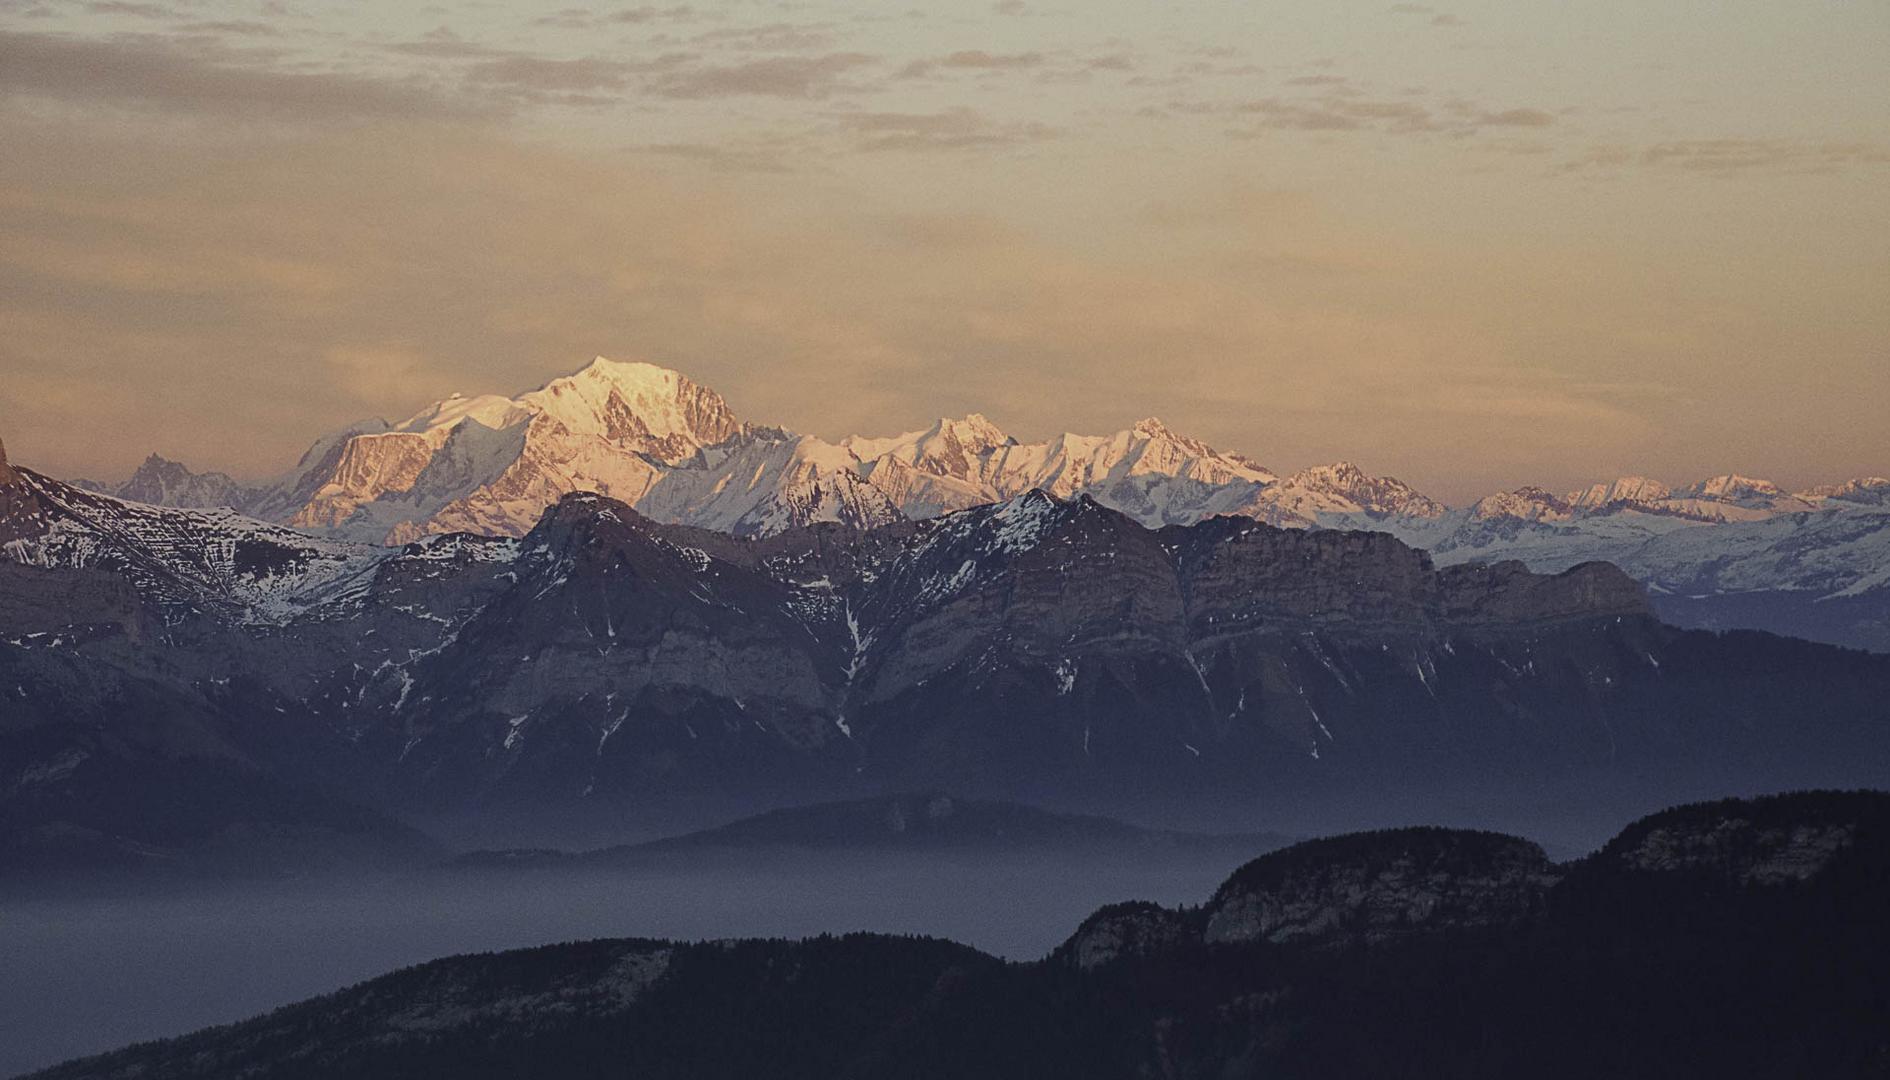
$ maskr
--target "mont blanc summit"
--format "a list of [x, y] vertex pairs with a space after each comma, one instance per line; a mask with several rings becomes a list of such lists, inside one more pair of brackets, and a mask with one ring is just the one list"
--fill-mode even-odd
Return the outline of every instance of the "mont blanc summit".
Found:
[[1283, 527], [1386, 531], [1448, 563], [1513, 559], [1552, 573], [1592, 560], [1615, 561], [1650, 588], [1665, 618], [1711, 628], [1751, 626], [1877, 649], [1890, 649], [1890, 481], [1869, 476], [1790, 492], [1768, 481], [1731, 473], [1679, 486], [1632, 474], [1563, 494], [1530, 484], [1453, 509], [1407, 485], [1344, 461], [1283, 474], [1244, 454], [1217, 449], [1150, 416], [1110, 435], [1061, 434], [1036, 442], [1020, 440], [978, 412], [889, 436], [852, 436], [832, 441], [738, 418], [720, 394], [667, 367], [601, 358], [518, 397], [453, 395], [397, 423], [371, 419], [321, 437], [286, 474], [254, 486], [153, 456], [122, 485], [79, 484], [130, 501], [189, 508], [227, 506], [263, 520], [356, 543], [399, 544], [447, 532], [520, 537], [564, 494], [588, 491], [622, 501], [653, 521], [758, 538], [825, 521], [866, 529], [998, 503], [1038, 489], [1063, 499], [1086, 496], [1150, 528], [1236, 515]]

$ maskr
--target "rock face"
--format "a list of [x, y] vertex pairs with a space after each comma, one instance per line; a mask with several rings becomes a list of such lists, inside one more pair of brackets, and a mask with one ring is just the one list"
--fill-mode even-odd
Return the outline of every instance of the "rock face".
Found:
[[[11, 545], [15, 540], [37, 535], [45, 528], [44, 509], [20, 472], [11, 466], [6, 459], [4, 444], [0, 444], [0, 545]], [[13, 559], [19, 559], [10, 546], [6, 550]]]
[[1091, 915], [1054, 955], [1056, 959], [1087, 972], [1122, 960], [1143, 960], [1175, 953], [1200, 939], [1199, 918], [1148, 902], [1129, 902], [1106, 907]]
[[1622, 862], [1633, 868], [1652, 871], [1701, 870], [1731, 874], [1743, 882], [1776, 883], [1807, 878], [1827, 865], [1855, 840], [1855, 828], [1849, 825], [1797, 826], [1786, 828], [1759, 829], [1748, 822], [1732, 821], [1707, 834], [1673, 830], [1651, 830], [1632, 851], [1622, 853]]
[[241, 621], [289, 619], [332, 590], [339, 590], [391, 553], [373, 546], [330, 540], [246, 518], [228, 510], [186, 510], [135, 503], [65, 485], [28, 470], [9, 469], [15, 480], [0, 489], [0, 543], [10, 561], [41, 567], [103, 570], [123, 576], [152, 607], [175, 619], [189, 612], [210, 613]]
[[1402, 936], [1519, 923], [1539, 911], [1558, 876], [1542, 849], [1528, 842], [1495, 834], [1421, 828], [1309, 842], [1263, 858], [1239, 870], [1207, 905], [1204, 938], [1208, 943], [1267, 942], [1314, 942], [1330, 945], [1380, 942]]
[[226, 474], [218, 472], [195, 473], [183, 464], [152, 454], [141, 464], [128, 481], [114, 488], [96, 488], [121, 499], [156, 506], [187, 508], [245, 507], [253, 503], [261, 494], [260, 490], [241, 484]]
[[1870, 793], [1834, 794], [1786, 796], [1748, 802], [1732, 800], [1671, 810], [1637, 822], [1608, 844], [1597, 858], [1613, 867], [1636, 873], [1698, 876], [1745, 885], [1779, 885], [1811, 879], [1850, 855], [1860, 841], [1881, 843], [1882, 836], [1870, 834], [1870, 810], [1882, 797]]
[[71, 634], [75, 640], [100, 633], [121, 633], [135, 642], [151, 628], [150, 613], [127, 579], [118, 574], [102, 570], [54, 570], [0, 561], [0, 635]]
[[[328, 540], [220, 511], [173, 510], [123, 502], [16, 469], [4, 552], [46, 575], [93, 574], [34, 586], [32, 597], [84, 596], [65, 607], [21, 594], [0, 653], [26, 670], [52, 670], [33, 712], [56, 720], [88, 670], [103, 684], [132, 678], [182, 713], [208, 718], [258, 767], [347, 798], [441, 810], [592, 799], [648, 803], [711, 795], [737, 804], [936, 788], [1005, 799], [1056, 790], [1081, 799], [1286, 790], [1431, 792], [1496, 776], [1520, 787], [1573, 770], [1693, 771], [1753, 784], [1890, 775], [1878, 724], [1890, 713], [1890, 662], [1787, 642], [1679, 634], [1656, 623], [1636, 585], [1606, 565], [1538, 576], [1515, 564], [1434, 568], [1428, 555], [1384, 534], [1282, 529], [1238, 517], [1151, 530], [1083, 495], [1068, 501], [1041, 492], [928, 520], [859, 531], [833, 522], [752, 539], [652, 522], [623, 502], [584, 492], [562, 497], [522, 539], [434, 535], [397, 549]], [[49, 762], [91, 736], [56, 724], [21, 751], [23, 762]], [[129, 585], [137, 610], [99, 589], [111, 576]]]
[[[1309, 655], [1262, 660], [1306, 632], [1426, 639], [1448, 626], [1515, 626], [1645, 616], [1644, 601], [1630, 583], [1599, 568], [1545, 583], [1522, 571], [1436, 574], [1424, 556], [1382, 535], [1293, 532], [1233, 520], [1155, 534], [1085, 498], [1066, 503], [1038, 492], [1003, 504], [852, 540], [844, 533], [791, 535], [760, 543], [663, 531], [622, 505], [585, 495], [567, 498], [525, 539], [508, 571], [518, 584], [468, 621], [439, 652], [408, 669], [420, 707], [407, 726], [416, 763], [465, 737], [468, 718], [485, 715], [513, 758], [538, 743], [591, 750], [563, 767], [594, 771], [596, 757], [676, 758], [773, 753], [781, 745], [847, 762], [879, 740], [918, 740], [899, 751], [921, 761], [936, 751], [1015, 769], [1019, 747], [994, 745], [948, 718], [955, 712], [985, 713], [1001, 694], [1010, 709], [1089, 719], [1089, 729], [1040, 727], [1035, 736], [1063, 745], [1031, 750], [1093, 761], [1139, 754], [1156, 738], [1165, 757], [1189, 756], [1236, 733], [1203, 729], [1193, 751], [1186, 747], [1204, 704], [1240, 715], [1251, 678], [1255, 713], [1272, 671], [1282, 693], [1298, 696], [1276, 719], [1292, 741], [1321, 739], [1293, 667], [1318, 662]], [[1097, 705], [1127, 678], [1182, 707], [1182, 728], [1119, 719], [1106, 731]], [[1167, 667], [1173, 674], [1135, 674], [1137, 664]], [[1421, 662], [1404, 676], [1420, 683], [1430, 674]]]
[[1621, 614], [1647, 610], [1643, 589], [1621, 570], [1607, 563], [1585, 563], [1554, 575], [1535, 574], [1519, 561], [1508, 561], [1495, 564], [1461, 564], [1445, 568], [1439, 573], [1444, 617], [1453, 620], [1515, 624], [1578, 618], [1586, 614], [1612, 611]]

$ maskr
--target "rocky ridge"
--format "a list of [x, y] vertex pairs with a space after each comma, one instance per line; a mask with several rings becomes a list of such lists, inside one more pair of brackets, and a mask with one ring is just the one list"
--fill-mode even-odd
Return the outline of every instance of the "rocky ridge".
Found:
[[1208, 943], [1306, 941], [1377, 943], [1399, 935], [1433, 932], [1438, 928], [1506, 925], [1524, 920], [1543, 904], [1547, 890], [1559, 877], [1540, 847], [1511, 837], [1437, 829], [1411, 829], [1387, 835], [1313, 842], [1248, 865], [1229, 880], [1208, 904], [1203, 937]]
[[[431, 536], [397, 548], [325, 540], [221, 511], [178, 511], [123, 502], [16, 469], [15, 513], [0, 519], [22, 584], [0, 597], [0, 665], [34, 702], [17, 727], [19, 767], [33, 774], [97, 735], [59, 720], [83, 671], [105, 686], [134, 681], [262, 767], [350, 799], [433, 810], [598, 800], [829, 798], [936, 786], [1003, 799], [1051, 789], [1078, 796], [1390, 785], [1402, 790], [1575, 770], [1707, 770], [1761, 784], [1788, 775], [1833, 781], [1886, 768], [1879, 734], [1890, 673], [1880, 662], [1795, 643], [1688, 635], [1659, 625], [1634, 581], [1601, 563], [1543, 576], [1517, 563], [1446, 565], [1384, 533], [1284, 529], [1236, 516], [1152, 530], [1084, 495], [1065, 500], [1043, 492], [865, 532], [835, 522], [753, 538], [650, 521], [624, 502], [585, 492], [563, 496], [524, 537]], [[1816, 716], [1814, 739], [1785, 719]], [[78, 710], [89, 726], [112, 713]]]

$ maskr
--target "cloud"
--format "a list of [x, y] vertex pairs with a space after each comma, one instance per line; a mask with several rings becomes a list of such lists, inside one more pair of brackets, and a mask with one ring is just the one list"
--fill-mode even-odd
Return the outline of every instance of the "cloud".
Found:
[[786, 147], [755, 147], [722, 143], [694, 143], [672, 142], [647, 144], [633, 148], [635, 152], [676, 158], [700, 163], [718, 171], [760, 173], [785, 173], [793, 171], [788, 162], [789, 154]]
[[1013, 71], [1040, 67], [1046, 63], [1046, 57], [1041, 52], [993, 53], [980, 49], [955, 51], [938, 57], [914, 60], [905, 65], [898, 74], [903, 78], [924, 77], [938, 71]]
[[701, 32], [690, 39], [692, 44], [754, 52], [787, 52], [829, 49], [839, 38], [832, 24], [773, 23], [746, 27], [721, 27]]
[[622, 91], [630, 87], [634, 68], [622, 62], [593, 58], [561, 60], [523, 55], [512, 55], [473, 64], [466, 69], [465, 78], [471, 83], [502, 86], [528, 91], [549, 93], [568, 92]]
[[110, 15], [119, 15], [152, 19], [165, 19], [178, 17], [178, 13], [173, 9], [153, 3], [133, 2], [129, 0], [97, 0], [84, 5], [86, 11], [91, 14]]
[[1834, 169], [1845, 165], [1890, 163], [1890, 149], [1882, 145], [1863, 142], [1727, 138], [1662, 142], [1647, 146], [1638, 157], [1643, 164], [1700, 171], [1721, 172], [1763, 169]]
[[992, 13], [1005, 16], [1015, 16], [1024, 14], [1027, 10], [1027, 6], [1024, 0], [997, 0], [992, 7]]
[[935, 62], [940, 66], [950, 68], [993, 69], [1014, 69], [1040, 66], [1044, 61], [1044, 56], [1037, 52], [1028, 52], [996, 54], [981, 50], [963, 50], [950, 53]]
[[957, 108], [933, 113], [870, 112], [843, 114], [836, 120], [841, 129], [857, 136], [859, 149], [871, 151], [898, 150], [961, 150], [1012, 146], [1054, 138], [1059, 133], [1049, 125], [1029, 122], [1000, 123], [973, 109]]
[[1334, 132], [1372, 130], [1398, 133], [1439, 131], [1444, 126], [1428, 108], [1411, 102], [1366, 100], [1333, 97], [1318, 99], [1291, 99], [1268, 98], [1239, 103], [1231, 111], [1257, 119], [1257, 130], [1294, 130], [1314, 132]]
[[1546, 127], [1555, 123], [1555, 117], [1546, 111], [1530, 108], [1517, 108], [1491, 113], [1485, 113], [1478, 117], [1477, 124], [1489, 126], [1534, 127]]
[[392, 52], [419, 57], [442, 59], [461, 59], [503, 57], [521, 55], [513, 51], [500, 49], [467, 40], [447, 26], [441, 26], [425, 34], [420, 40], [393, 43], [385, 47]]
[[599, 14], [588, 8], [566, 8], [539, 17], [533, 20], [533, 25], [574, 29], [588, 29], [597, 25], [600, 19]]
[[871, 55], [851, 52], [837, 52], [814, 57], [772, 57], [726, 65], [705, 65], [681, 68], [654, 79], [648, 89], [659, 95], [678, 99], [742, 96], [818, 99], [857, 88], [847, 76], [875, 62]]
[[423, 84], [332, 73], [289, 72], [208, 60], [171, 43], [143, 38], [100, 41], [0, 30], [0, 94], [72, 104], [191, 115], [322, 123], [394, 118], [469, 119], [491, 114], [489, 105], [444, 96]]
[[1398, 3], [1390, 6], [1389, 11], [1394, 14], [1415, 16], [1428, 15], [1433, 16], [1427, 21], [1433, 26], [1451, 28], [1468, 26], [1468, 21], [1452, 13], [1439, 13], [1431, 6], [1413, 3]]
[[181, 24], [179, 29], [187, 32], [252, 37], [269, 37], [279, 35], [281, 31], [277, 27], [267, 23], [251, 20], [236, 20], [232, 21], [200, 21]]
[[610, 14], [609, 21], [616, 23], [642, 24], [661, 20], [682, 21], [694, 18], [697, 14], [692, 7], [685, 5], [676, 5], [664, 8], [657, 8], [649, 6], [619, 10]]
[[610, 25], [641, 25], [662, 22], [679, 22], [692, 20], [698, 16], [695, 9], [686, 5], [659, 7], [646, 5], [603, 12], [587, 8], [568, 8], [533, 19], [533, 25], [571, 29], [589, 29]]
[[1485, 128], [1548, 127], [1556, 122], [1553, 114], [1533, 108], [1490, 110], [1465, 101], [1451, 101], [1436, 109], [1421, 102], [1416, 92], [1399, 99], [1369, 98], [1353, 81], [1337, 75], [1309, 75], [1286, 80], [1287, 86], [1316, 89], [1319, 93], [1293, 97], [1271, 97], [1241, 100], [1177, 100], [1160, 107], [1156, 115], [1171, 115], [1233, 118], [1249, 125], [1232, 130], [1233, 135], [1251, 138], [1269, 131], [1288, 130], [1311, 132], [1370, 132], [1407, 135], [1439, 134], [1459, 137], [1473, 135]]
[[1890, 145], [1861, 141], [1770, 138], [1719, 138], [1664, 141], [1640, 146], [1616, 144], [1593, 147], [1562, 165], [1563, 171], [1609, 170], [1633, 166], [1717, 175], [1776, 172], [1789, 173], [1828, 173], [1861, 166], [1890, 165]]

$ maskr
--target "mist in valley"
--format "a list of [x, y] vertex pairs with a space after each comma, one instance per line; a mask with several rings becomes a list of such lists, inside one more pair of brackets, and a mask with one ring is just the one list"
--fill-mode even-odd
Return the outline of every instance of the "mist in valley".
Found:
[[761, 936], [790, 937], [859, 930], [945, 936], [1007, 958], [1036, 959], [1062, 941], [1101, 904], [1135, 897], [1173, 904], [1202, 902], [1243, 858], [1231, 853], [1053, 854], [1039, 851], [990, 855], [844, 853], [709, 857], [689, 864], [605, 871], [445, 871], [397, 877], [176, 890], [163, 895], [17, 900], [0, 905], [0, 1003], [0, 1075], [7, 1076], [84, 1054], [236, 1020], [419, 962], [453, 954], [602, 937], [651, 937], [690, 940]]
[[[1483, 828], [1527, 836], [1560, 861], [1584, 855], [1634, 818], [1677, 802], [1761, 793], [1758, 787], [1696, 777], [1693, 782], [1585, 773], [1544, 780], [1529, 797], [1504, 800], [1475, 785], [1406, 801], [1387, 794], [1276, 792], [1273, 797], [1106, 805], [1058, 799], [1061, 813], [1113, 811], [1147, 829], [1185, 830], [1193, 839], [1100, 847], [963, 847], [702, 849], [581, 864], [505, 867], [443, 866], [400, 872], [233, 884], [127, 881], [110, 891], [91, 885], [69, 895], [0, 895], [0, 1008], [0, 1076], [248, 1017], [406, 966], [450, 955], [606, 937], [695, 940], [868, 931], [945, 937], [1012, 960], [1041, 958], [1102, 905], [1132, 899], [1171, 905], [1200, 905], [1241, 864], [1291, 839], [1417, 823]], [[423, 823], [453, 848], [545, 845], [569, 851], [642, 840], [729, 819], [730, 808], [699, 809], [670, 819], [514, 814], [505, 827], [492, 820]]]

